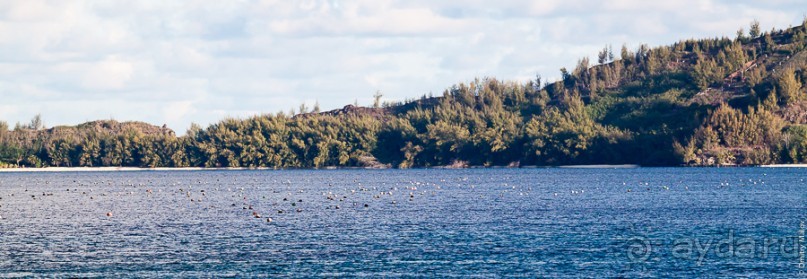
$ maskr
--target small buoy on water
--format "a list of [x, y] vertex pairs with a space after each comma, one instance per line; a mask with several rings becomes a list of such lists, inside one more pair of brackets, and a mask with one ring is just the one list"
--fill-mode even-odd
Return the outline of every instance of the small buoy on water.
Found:
[[113, 216], [112, 212], [107, 212], [106, 215], [108, 217], [112, 217]]

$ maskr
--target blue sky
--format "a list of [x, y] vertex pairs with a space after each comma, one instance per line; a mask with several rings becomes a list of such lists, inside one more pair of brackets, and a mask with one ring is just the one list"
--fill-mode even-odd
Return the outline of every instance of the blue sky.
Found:
[[557, 77], [561, 67], [572, 68], [580, 57], [593, 57], [606, 43], [617, 49], [624, 43], [633, 49], [644, 42], [652, 46], [670, 44], [680, 39], [725, 36], [734, 37], [737, 30], [757, 18], [764, 30], [801, 24], [807, 10], [802, 0], [736, 1], [656, 1], [634, 0], [598, 1], [566, 0], [514, 1], [357, 0], [353, 1], [325, 0], [237, 0], [227, 1], [197, 0], [87, 1], [69, 0], [0, 0], [0, 120], [26, 123], [35, 113], [41, 113], [47, 126], [72, 125], [96, 119], [139, 120], [159, 125], [166, 124], [182, 135], [192, 121], [205, 126], [226, 117], [245, 117], [319, 103], [323, 110], [334, 109], [350, 103], [372, 104], [372, 95], [379, 89], [387, 101], [415, 98], [432, 91], [436, 96], [453, 84], [487, 76], [501, 79], [526, 81], [538, 74], [550, 79]]

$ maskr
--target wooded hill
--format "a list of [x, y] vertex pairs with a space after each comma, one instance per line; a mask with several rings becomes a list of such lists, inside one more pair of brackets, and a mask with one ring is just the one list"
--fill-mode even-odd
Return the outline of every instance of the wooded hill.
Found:
[[0, 160], [4, 166], [30, 166], [251, 167], [298, 168], [337, 166], [388, 166], [401, 168], [439, 166], [506, 166], [592, 164], [689, 165], [749, 165], [807, 162], [807, 50], [807, 24], [806, 20], [802, 25], [782, 30], [761, 31], [757, 22], [752, 23], [747, 34], [740, 29], [736, 38], [716, 38], [680, 41], [672, 45], [653, 48], [643, 45], [633, 51], [623, 46], [616, 52], [609, 45], [597, 54], [597, 62], [582, 58], [573, 69], [561, 69], [562, 80], [548, 83], [539, 77], [526, 83], [483, 78], [451, 86], [439, 97], [427, 97], [398, 103], [376, 104], [372, 107], [351, 106], [328, 112], [311, 111], [302, 106], [298, 112], [261, 115], [245, 119], [225, 119], [206, 128], [193, 125], [184, 136], [178, 137], [171, 130], [137, 122], [95, 121], [72, 127], [43, 128], [38, 117], [27, 125], [19, 124], [11, 131], [6, 123], [0, 123]]

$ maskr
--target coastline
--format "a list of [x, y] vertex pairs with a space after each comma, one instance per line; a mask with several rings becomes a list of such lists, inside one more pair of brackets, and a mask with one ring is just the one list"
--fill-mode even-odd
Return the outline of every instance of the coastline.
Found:
[[191, 167], [163, 167], [151, 168], [129, 167], [47, 167], [43, 168], [4, 168], [0, 169], [0, 173], [5, 172], [112, 172], [135, 171], [193, 171], [216, 170], [269, 170], [272, 168], [213, 168]]
[[619, 169], [634, 168], [638, 168], [641, 166], [634, 164], [627, 164], [613, 165], [603, 164], [600, 164], [596, 165], [562, 165], [557, 167], [560, 168], [569, 168], [590, 169]]
[[758, 167], [767, 168], [807, 168], [807, 164], [773, 164], [769, 165], [761, 165]]
[[[126, 172], [149, 171], [219, 171], [223, 170], [228, 171], [251, 170], [284, 170], [283, 168], [255, 167], [220, 167], [216, 168], [196, 167], [160, 167], [152, 168], [130, 167], [45, 167], [43, 168], [0, 168], [0, 173], [31, 172]], [[591, 169], [615, 169], [640, 168], [640, 165], [625, 164], [619, 165], [611, 165], [600, 164], [596, 165], [573, 165], [551, 166], [523, 166], [519, 167], [497, 166], [491, 166], [487, 167], [481, 166], [471, 166], [457, 167], [449, 165], [447, 166], [437, 166], [422, 168], [411, 168], [414, 169], [461, 169], [484, 168], [492, 169], [507, 168], [521, 168], [525, 169], [544, 168], [568, 168]], [[312, 168], [286, 168], [285, 170], [295, 169], [308, 170], [327, 170], [350, 169], [367, 169], [371, 170], [388, 169], [394, 169], [392, 168], [362, 167], [338, 167], [328, 166], [330, 167]]]
[[[0, 168], [0, 173], [31, 172], [126, 172], [149, 171], [219, 171], [224, 170], [228, 171], [251, 170], [285, 170], [266, 167], [222, 167], [216, 168], [194, 167], [160, 167], [152, 168], [130, 167], [47, 167], [43, 168]], [[487, 167], [471, 166], [463, 168], [521, 168], [525, 169], [540, 168], [584, 169], [626, 169], [641, 168], [642, 166], [634, 164], [620, 164], [616, 165], [600, 164], [595, 165], [571, 165], [549, 166], [527, 166], [515, 167], [499, 166]], [[807, 164], [773, 164], [769, 165], [749, 166], [746, 167], [776, 168], [807, 168]], [[324, 167], [320, 168], [299, 168], [305, 170], [326, 170], [349, 169], [393, 169], [391, 168], [351, 167]], [[427, 169], [464, 169], [462, 168], [453, 168], [449, 166], [439, 166], [437, 167], [430, 167]]]

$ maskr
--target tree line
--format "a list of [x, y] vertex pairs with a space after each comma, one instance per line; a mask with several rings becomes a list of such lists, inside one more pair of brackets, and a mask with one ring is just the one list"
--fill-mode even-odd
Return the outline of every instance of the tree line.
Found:
[[0, 121], [0, 164], [7, 167], [84, 166], [315, 168], [332, 166], [354, 167], [507, 166], [588, 164], [695, 165], [746, 165], [807, 162], [807, 82], [806, 21], [802, 25], [782, 30], [760, 31], [758, 22], [751, 23], [748, 35], [741, 28], [735, 38], [692, 39], [654, 48], [643, 45], [633, 50], [623, 45], [616, 56], [610, 44], [598, 52], [596, 64], [583, 57], [572, 70], [560, 69], [561, 79], [549, 83], [539, 76], [528, 82], [501, 81], [494, 78], [483, 78], [451, 86], [438, 97], [426, 96], [404, 102], [381, 104], [378, 91], [372, 108], [349, 106], [341, 110], [320, 113], [318, 104], [311, 110], [301, 105], [299, 113], [280, 113], [259, 115], [244, 119], [226, 119], [205, 128], [193, 124], [184, 136], [175, 136], [171, 130], [137, 122], [96, 121], [74, 126], [45, 129], [39, 115], [28, 124], [18, 124], [12, 128]]

